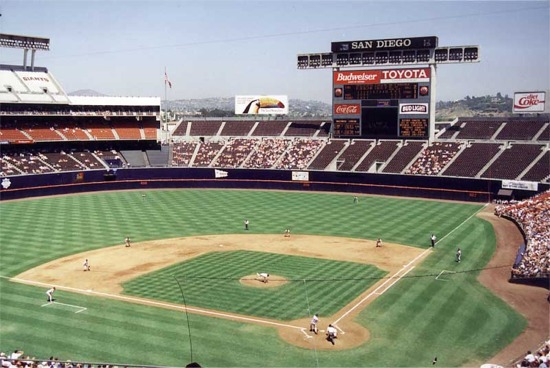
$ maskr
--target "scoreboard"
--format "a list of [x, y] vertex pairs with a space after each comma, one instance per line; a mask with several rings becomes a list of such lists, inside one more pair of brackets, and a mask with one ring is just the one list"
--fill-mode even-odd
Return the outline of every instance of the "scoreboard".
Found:
[[394, 84], [377, 84], [355, 85], [344, 85], [344, 100], [360, 100], [383, 99], [416, 99], [418, 96], [418, 84], [412, 83], [398, 83]]
[[405, 68], [397, 69], [333, 71], [333, 136], [346, 138], [425, 139], [429, 138], [429, 112], [431, 81], [429, 68]]

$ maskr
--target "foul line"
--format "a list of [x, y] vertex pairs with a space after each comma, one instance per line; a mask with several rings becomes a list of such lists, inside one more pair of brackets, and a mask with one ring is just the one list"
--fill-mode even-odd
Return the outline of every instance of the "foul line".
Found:
[[[333, 323], [333, 325], [339, 322], [357, 308], [369, 298], [374, 295], [381, 295], [396, 283], [407, 274], [414, 269], [414, 266], [410, 267], [413, 263], [426, 254], [432, 250], [430, 248], [426, 249], [417, 256], [393, 275], [387, 279], [380, 285], [374, 290], [362, 299], [356, 304], [352, 307]], [[391, 282], [383, 291], [379, 292], [379, 290], [385, 287], [385, 285]], [[405, 269], [407, 272], [402, 273]], [[406, 268], [411, 267], [408, 269]], [[398, 274], [403, 273], [400, 275]]]
[[79, 309], [78, 311], [74, 312], [76, 314], [84, 311], [88, 308], [75, 305], [58, 302], [52, 301], [54, 302], [49, 302], [42, 305], [40, 306], [43, 307], [55, 304], [57, 304], [66, 306]]
[[466, 219], [452, 230], [440, 239], [436, 244], [442, 241], [448, 236], [458, 229], [459, 228], [465, 223], [484, 209], [490, 204], [488, 203], [486, 203], [486, 204]]
[[446, 279], [439, 279], [439, 277], [443, 275], [445, 273], [453, 274], [456, 273], [452, 271], [442, 270], [435, 278], [435, 280], [442, 281], [450, 281]]
[[[137, 302], [139, 303], [175, 309], [191, 311], [199, 314], [210, 315], [228, 319], [259, 323], [302, 330], [303, 326], [296, 326], [265, 320], [229, 314], [202, 309], [182, 306], [175, 304], [164, 303], [151, 300], [124, 296], [89, 290], [85, 290], [71, 287], [57, 286], [59, 289], [77, 292], [84, 294], [84, 293], [93, 294], [119, 300]], [[0, 276], [0, 277], [19, 282], [33, 285], [48, 286], [52, 285], [36, 281], [17, 278], [9, 278], [5, 276]]]

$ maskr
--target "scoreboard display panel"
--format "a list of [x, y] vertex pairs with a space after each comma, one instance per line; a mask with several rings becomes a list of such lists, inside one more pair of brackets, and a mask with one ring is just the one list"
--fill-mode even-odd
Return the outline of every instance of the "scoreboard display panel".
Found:
[[344, 85], [344, 100], [360, 100], [383, 99], [414, 99], [418, 98], [418, 83], [397, 83], [393, 84], [374, 84], [352, 85]]
[[393, 139], [429, 139], [429, 114], [431, 82], [429, 68], [405, 68], [397, 69], [339, 71], [333, 71], [333, 136], [345, 138]]

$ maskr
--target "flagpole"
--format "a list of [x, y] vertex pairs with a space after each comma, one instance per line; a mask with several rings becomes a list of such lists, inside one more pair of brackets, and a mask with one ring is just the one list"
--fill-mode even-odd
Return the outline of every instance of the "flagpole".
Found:
[[165, 66], [165, 70], [164, 87], [164, 93], [165, 101], [164, 105], [165, 109], [165, 114], [164, 121], [166, 125], [168, 119], [167, 118], [167, 79], [166, 81], [167, 73], [166, 68]]

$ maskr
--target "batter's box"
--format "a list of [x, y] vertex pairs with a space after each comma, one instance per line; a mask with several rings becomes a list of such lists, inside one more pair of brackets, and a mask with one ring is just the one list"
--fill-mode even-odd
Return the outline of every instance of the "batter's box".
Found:
[[452, 274], [456, 273], [454, 271], [442, 270], [435, 278], [435, 280], [442, 281], [451, 281], [451, 279], [445, 277], [445, 274]]
[[53, 301], [55, 302], [49, 302], [42, 305], [40, 306], [43, 307], [47, 307], [66, 310], [75, 313], [80, 313], [86, 310], [87, 310], [87, 308], [80, 306], [69, 304], [62, 303]]

